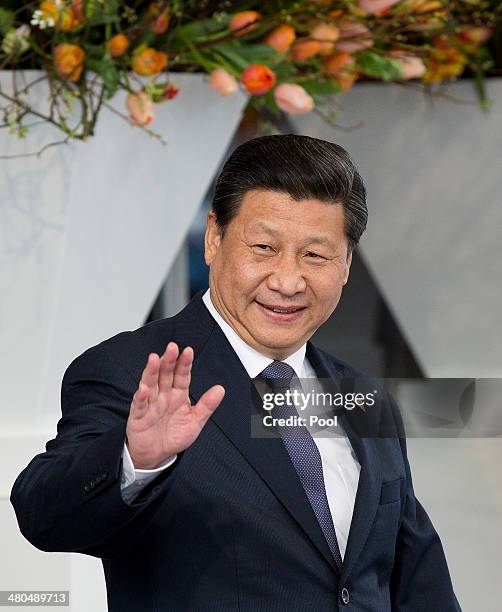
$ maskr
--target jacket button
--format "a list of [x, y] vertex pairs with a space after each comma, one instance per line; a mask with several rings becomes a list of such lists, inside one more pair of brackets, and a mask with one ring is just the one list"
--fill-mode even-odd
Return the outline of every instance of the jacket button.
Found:
[[343, 587], [340, 594], [342, 603], [345, 605], [349, 603], [350, 599], [350, 597], [349, 592], [347, 588]]
[[89, 483], [85, 483], [84, 488], [83, 486], [84, 490], [84, 491], [89, 492], [91, 489], [92, 488]]

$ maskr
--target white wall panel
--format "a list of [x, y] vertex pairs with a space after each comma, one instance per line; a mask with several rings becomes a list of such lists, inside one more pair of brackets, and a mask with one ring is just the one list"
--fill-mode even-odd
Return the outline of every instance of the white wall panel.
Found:
[[[494, 102], [487, 113], [471, 105], [455, 103], [444, 99], [432, 99], [414, 90], [380, 84], [361, 84], [345, 94], [337, 122], [344, 127], [363, 125], [349, 132], [329, 128], [314, 113], [295, 118], [293, 123], [298, 132], [338, 142], [352, 154], [367, 185], [369, 216], [368, 228], [361, 241], [361, 252], [425, 373], [430, 376], [457, 377], [502, 377], [502, 244], [502, 79], [490, 79], [487, 90]], [[449, 85], [446, 93], [460, 100], [476, 100], [472, 83], [464, 81]]]
[[[138, 328], [143, 323], [173, 262], [237, 127], [247, 98], [241, 93], [233, 97], [220, 97], [209, 88], [204, 75], [176, 74], [171, 78], [181, 90], [176, 98], [156, 107], [156, 118], [151, 127], [164, 135], [166, 146], [104, 108], [94, 137], [85, 143], [76, 142], [49, 149], [40, 157], [0, 160], [0, 357], [2, 400], [0, 407], [0, 497], [2, 541], [8, 535], [9, 555], [0, 559], [1, 588], [72, 588], [72, 611], [105, 610], [104, 583], [100, 561], [80, 555], [53, 555], [37, 551], [20, 536], [8, 498], [14, 478], [35, 454], [44, 450], [44, 442], [55, 436], [60, 410], [59, 394], [62, 376], [70, 361], [87, 348], [123, 330]], [[0, 155], [16, 155], [38, 151], [47, 142], [62, 139], [57, 130], [44, 125], [35, 127], [23, 141], [0, 130]], [[47, 90], [42, 84], [35, 93], [36, 104], [46, 105]], [[113, 105], [124, 113], [124, 95], [115, 96]], [[0, 84], [7, 90], [11, 75], [0, 71]], [[177, 299], [163, 297], [171, 309]]]
[[[345, 127], [362, 126], [349, 132], [327, 127], [314, 113], [294, 119], [296, 131], [344, 145], [357, 164], [368, 189], [369, 223], [361, 242], [361, 253], [427, 377], [502, 377], [502, 108], [502, 79], [488, 80], [488, 92], [494, 103], [489, 112], [443, 99], [432, 99], [413, 90], [380, 84], [360, 84], [344, 96], [337, 123]], [[416, 494], [429, 513], [441, 537], [446, 552], [456, 591], [464, 612], [479, 610], [497, 612], [502, 595], [498, 572], [501, 562], [502, 522], [501, 439], [414, 439], [407, 441]], [[458, 82], [447, 87], [447, 94], [463, 101], [476, 99], [471, 82]]]

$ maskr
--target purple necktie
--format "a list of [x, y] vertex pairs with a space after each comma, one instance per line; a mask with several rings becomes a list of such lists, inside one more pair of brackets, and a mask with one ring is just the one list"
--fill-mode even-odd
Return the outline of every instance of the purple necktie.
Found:
[[[341, 555], [326, 494], [321, 457], [317, 446], [306, 426], [300, 425], [294, 426], [277, 426], [278, 430], [312, 507], [329, 546], [334, 559], [340, 569], [342, 565]], [[290, 388], [295, 371], [289, 364], [281, 361], [274, 361], [258, 375], [267, 382], [274, 393], [283, 393]], [[274, 418], [287, 418], [291, 416], [298, 416], [295, 406], [284, 401], [282, 405], [274, 406], [271, 413]]]

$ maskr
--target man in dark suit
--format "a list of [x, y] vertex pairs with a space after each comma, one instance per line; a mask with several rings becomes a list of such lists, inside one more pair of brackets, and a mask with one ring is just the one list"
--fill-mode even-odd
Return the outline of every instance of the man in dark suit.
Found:
[[[62, 413], [57, 434], [17, 477], [11, 497], [23, 535], [40, 550], [78, 552], [102, 558], [110, 610], [115, 612], [142, 611], [360, 611], [459, 611], [441, 543], [424, 509], [414, 495], [401, 417], [390, 395], [370, 408], [340, 412], [340, 430], [334, 437], [304, 425], [287, 426], [278, 416], [271, 436], [252, 432], [252, 420], [263, 416], [257, 382], [276, 393], [305, 388], [305, 382], [365, 380], [364, 374], [315, 347], [308, 338], [333, 314], [349, 275], [352, 252], [366, 226], [365, 188], [346, 151], [334, 144], [301, 135], [259, 137], [236, 148], [219, 175], [205, 235], [205, 260], [210, 267], [209, 290], [199, 292], [178, 315], [123, 332], [85, 351], [70, 364], [62, 381]], [[300, 413], [279, 403], [271, 414], [287, 417]]]

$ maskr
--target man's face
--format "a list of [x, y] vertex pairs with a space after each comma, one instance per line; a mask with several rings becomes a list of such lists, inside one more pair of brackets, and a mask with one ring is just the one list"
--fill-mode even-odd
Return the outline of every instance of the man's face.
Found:
[[[343, 286], [348, 278], [351, 259], [344, 230], [344, 217], [342, 204], [325, 203], [315, 199], [296, 202], [287, 194], [254, 189], [246, 192], [237, 215], [227, 226], [224, 238], [220, 237], [213, 210], [209, 212], [205, 238], [205, 262], [210, 266], [209, 281], [212, 301], [219, 312], [243, 340], [261, 353], [278, 360], [284, 359], [300, 348], [329, 317], [337, 306]], [[275, 313], [266, 307], [297, 307], [302, 309], [292, 314]]]

